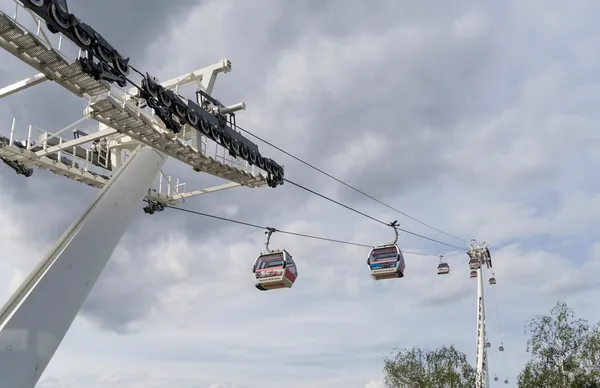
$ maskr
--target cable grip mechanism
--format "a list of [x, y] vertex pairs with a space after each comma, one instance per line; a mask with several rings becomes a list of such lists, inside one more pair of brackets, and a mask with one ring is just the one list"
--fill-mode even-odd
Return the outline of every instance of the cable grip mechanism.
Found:
[[399, 224], [398, 224], [397, 220], [396, 220], [392, 222], [387, 225], [393, 228], [395, 234], [395, 238], [393, 242], [388, 245], [396, 245], [399, 237], [398, 228]]
[[269, 248], [270, 239], [273, 233], [274, 233], [278, 230], [277, 229], [270, 227], [266, 227], [267, 231], [265, 231], [265, 234], [267, 234], [267, 239], [265, 244], [267, 252], [271, 253], [272, 252], [274, 251]]

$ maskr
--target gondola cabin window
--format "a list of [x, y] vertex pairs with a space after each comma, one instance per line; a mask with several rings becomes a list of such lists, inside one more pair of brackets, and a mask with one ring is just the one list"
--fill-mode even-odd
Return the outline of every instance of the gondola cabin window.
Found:
[[284, 261], [283, 257], [283, 253], [276, 253], [276, 254], [265, 256], [260, 258], [257, 264], [257, 270], [266, 269], [283, 268]]
[[373, 250], [373, 251], [370, 258], [370, 262], [373, 263], [392, 261], [397, 260], [398, 253], [397, 250], [392, 248], [393, 249]]

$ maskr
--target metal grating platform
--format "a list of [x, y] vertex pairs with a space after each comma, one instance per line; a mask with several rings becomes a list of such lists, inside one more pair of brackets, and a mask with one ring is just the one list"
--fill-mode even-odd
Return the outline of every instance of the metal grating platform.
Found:
[[212, 157], [206, 156], [197, 150], [184, 143], [167, 130], [159, 129], [149, 116], [142, 112], [132, 105], [109, 94], [106, 98], [91, 103], [89, 108], [92, 112], [92, 118], [132, 138], [158, 150], [200, 171], [250, 187], [261, 187], [266, 185], [266, 178], [260, 174], [253, 175], [247, 172], [222, 163]]
[[88, 99], [107, 92], [110, 87], [106, 82], [95, 80], [83, 72], [77, 62], [68, 62], [63, 55], [35, 36], [30, 33], [16, 21], [4, 12], [0, 11], [0, 46], [51, 79], [77, 95]]
[[[96, 188], [101, 189], [108, 183], [110, 177], [105, 175], [99, 174], [80, 167], [80, 163], [68, 158], [61, 158], [56, 154], [50, 154], [41, 157], [36, 154], [36, 148], [29, 150], [15, 145], [11, 145], [9, 139], [0, 135], [0, 157], [8, 160], [20, 162], [27, 167], [35, 167]], [[197, 195], [193, 193], [187, 193], [163, 194], [155, 189], [149, 189], [145, 199], [158, 201], [164, 204], [176, 205], [184, 203], [186, 197]], [[207, 193], [220, 190], [221, 186], [201, 191]], [[4, 167], [0, 162], [0, 168]]]
[[93, 172], [82, 169], [77, 165], [68, 164], [58, 160], [55, 154], [41, 157], [34, 152], [14, 145], [9, 145], [8, 141], [3, 138], [0, 141], [0, 156], [8, 160], [20, 162], [29, 167], [34, 166], [42, 169], [97, 188], [102, 188], [108, 182], [109, 177], [102, 176]]

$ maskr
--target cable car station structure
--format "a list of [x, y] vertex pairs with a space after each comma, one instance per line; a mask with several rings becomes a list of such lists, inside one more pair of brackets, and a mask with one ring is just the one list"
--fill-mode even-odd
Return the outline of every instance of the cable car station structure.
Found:
[[[0, 137], [0, 159], [22, 176], [30, 177], [34, 166], [102, 190], [86, 210], [70, 227], [0, 310], [0, 379], [2, 388], [29, 388], [34, 387], [54, 354], [124, 233], [144, 200], [148, 203], [144, 210], [151, 213], [194, 196], [240, 186], [254, 187], [277, 186], [283, 183], [283, 167], [260, 154], [258, 147], [236, 131], [235, 112], [246, 108], [243, 103], [225, 106], [211, 96], [217, 75], [231, 71], [231, 64], [227, 59], [162, 83], [147, 74], [142, 75], [142, 85], [125, 91], [131, 66], [101, 35], [69, 12], [65, 0], [25, 0], [16, 4], [13, 15], [0, 10], [0, 46], [40, 73], [0, 90], [0, 99], [50, 80], [89, 102], [82, 119], [54, 133], [37, 129], [31, 125], [25, 126], [13, 119], [9, 138]], [[186, 191], [184, 182], [172, 179], [161, 170], [168, 156], [198, 171], [225, 179], [230, 183], [200, 190]], [[60, 52], [66, 40], [75, 43], [80, 49], [80, 57], [72, 61]], [[76, 127], [87, 119], [99, 121], [98, 132], [84, 133]], [[189, 85], [197, 85], [196, 101], [179, 96], [180, 89]], [[31, 32], [23, 24], [33, 17], [36, 23]], [[158, 189], [153, 184], [160, 174]], [[58, 45], [49, 38], [58, 36]]]
[[[274, 188], [284, 183], [284, 166], [261, 154], [257, 146], [237, 130], [235, 112], [246, 109], [244, 102], [226, 106], [211, 95], [218, 74], [231, 71], [231, 63], [226, 59], [164, 82], [138, 70], [94, 29], [69, 12], [66, 0], [22, 0], [15, 3], [14, 13], [10, 15], [0, 10], [0, 46], [39, 73], [34, 76], [0, 89], [0, 99], [47, 81], [54, 82], [88, 102], [82, 118], [58, 131], [52, 132], [12, 120], [9, 138], [0, 136], [0, 161], [23, 177], [32, 177], [35, 167], [99, 189], [99, 193], [80, 217], [76, 219], [0, 310], [0, 388], [34, 388], [128, 227], [145, 200], [143, 211], [150, 214], [184, 202], [187, 198], [240, 186], [256, 188], [267, 186]], [[275, 228], [267, 228], [266, 252], [256, 258], [252, 269], [258, 290], [291, 289], [298, 275], [297, 265], [285, 249], [271, 250], [268, 245]], [[471, 277], [478, 279], [477, 360], [477, 388], [488, 388], [487, 348], [483, 288], [483, 266], [492, 269], [489, 250], [486, 245], [471, 241], [468, 252]], [[394, 229], [395, 241], [371, 248], [367, 261], [372, 277], [376, 280], [404, 278], [405, 260], [397, 243], [399, 226], [395, 221], [387, 225]], [[163, 167], [169, 156], [195, 170], [230, 181], [215, 187], [188, 191], [185, 183], [164, 173]], [[60, 51], [65, 42], [75, 44], [80, 52], [73, 61]], [[98, 121], [98, 130], [88, 133], [76, 128], [86, 120]], [[449, 275], [450, 268], [441, 255], [437, 270], [439, 275]], [[194, 100], [181, 96], [180, 90], [188, 86], [196, 86]], [[129, 78], [132, 70], [142, 76], [139, 86]], [[29, 30], [24, 23], [35, 21]], [[489, 281], [490, 285], [497, 283], [493, 276]]]

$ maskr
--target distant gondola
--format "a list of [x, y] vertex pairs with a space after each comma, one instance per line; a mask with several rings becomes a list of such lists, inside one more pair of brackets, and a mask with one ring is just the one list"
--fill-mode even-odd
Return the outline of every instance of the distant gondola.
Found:
[[444, 256], [440, 255], [440, 261], [437, 268], [437, 274], [440, 275], [444, 275], [449, 274], [450, 270], [450, 267], [448, 263], [443, 261], [442, 262]]
[[471, 270], [476, 270], [480, 268], [481, 267], [481, 263], [479, 259], [475, 258], [471, 258], [469, 261], [469, 266]]

